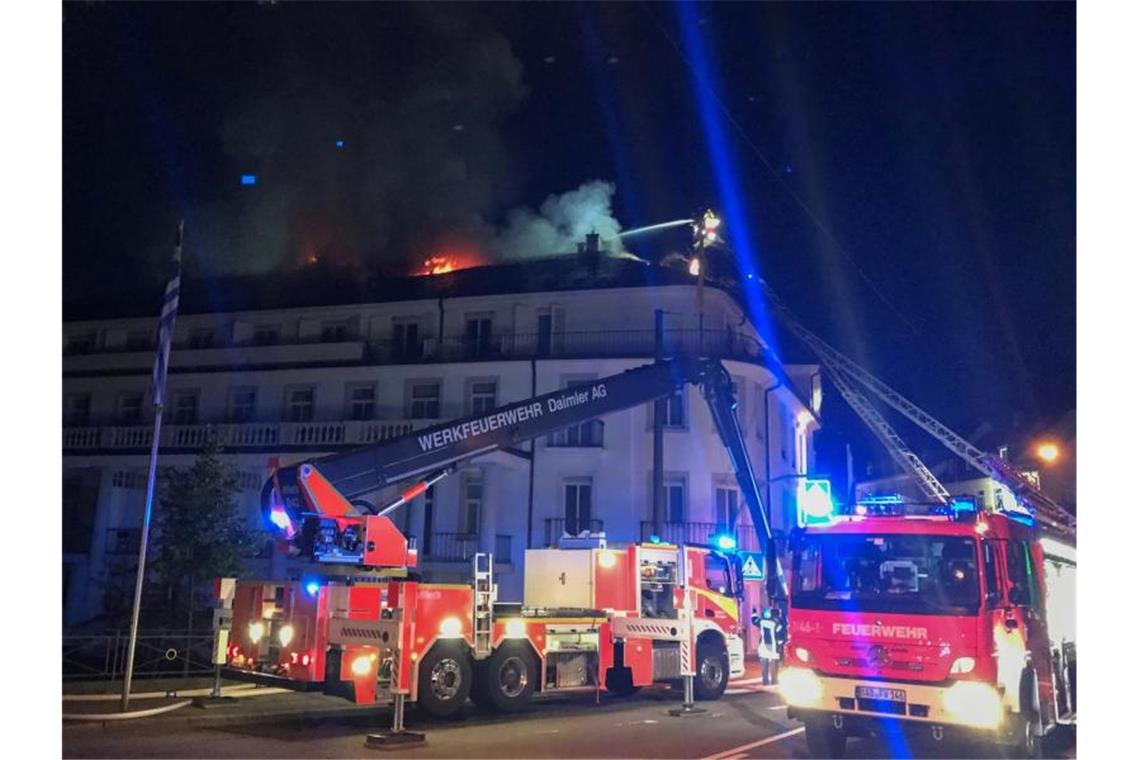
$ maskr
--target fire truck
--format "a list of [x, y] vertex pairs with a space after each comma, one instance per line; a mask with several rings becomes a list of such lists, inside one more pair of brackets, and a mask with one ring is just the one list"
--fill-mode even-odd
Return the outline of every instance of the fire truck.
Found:
[[[819, 757], [842, 757], [848, 736], [875, 733], [897, 737], [897, 729], [927, 730], [939, 741], [948, 733], [964, 732], [993, 739], [1014, 756], [1040, 756], [1042, 736], [1057, 727], [1076, 723], [1076, 657], [1075, 628], [1076, 518], [1003, 458], [982, 451], [805, 328], [765, 283], [760, 283], [778, 319], [816, 354], [832, 383], [922, 493], [921, 503], [906, 505], [898, 498], [856, 505], [838, 516], [829, 496], [800, 503], [799, 528], [792, 536], [787, 650], [792, 666], [780, 675], [789, 716], [804, 721], [809, 749]], [[977, 505], [955, 498], [907, 445], [865, 394], [902, 415], [976, 470], [1010, 489], [1013, 504]]]
[[853, 512], [803, 529], [792, 538], [787, 652], [792, 666], [781, 672], [781, 690], [789, 706], [789, 716], [805, 721], [808, 746], [817, 757], [841, 757], [848, 735], [886, 734], [890, 725], [925, 730], [941, 741], [946, 734], [982, 735], [1004, 746], [1013, 756], [1039, 756], [1041, 736], [1057, 726], [1076, 722], [1076, 648], [1072, 615], [1075, 608], [1075, 547], [1043, 531], [1021, 512], [985, 513], [956, 503], [951, 509], [858, 503]]
[[[535, 693], [571, 688], [591, 688], [623, 695], [658, 681], [685, 687], [685, 701], [719, 698], [730, 677], [743, 674], [740, 564], [728, 545], [701, 547], [645, 543], [613, 547], [598, 535], [565, 537], [558, 547], [526, 550], [523, 600], [511, 604], [498, 601], [490, 554], [475, 554], [469, 584], [426, 583], [418, 577], [419, 554], [386, 514], [419, 495], [465, 460], [497, 450], [521, 453], [518, 444], [571, 425], [669, 396], [689, 382], [701, 387], [763, 545], [770, 545], [768, 523], [736, 415], [730, 375], [716, 360], [665, 359], [584, 385], [543, 395], [365, 447], [276, 469], [262, 492], [262, 510], [291, 553], [311, 562], [321, 572], [286, 582], [239, 581], [233, 591], [231, 632], [225, 657], [231, 674], [267, 676], [341, 695], [364, 704], [390, 699], [396, 706], [395, 726], [401, 731], [405, 700], [439, 717], [456, 713], [468, 699], [508, 712], [522, 709]], [[414, 483], [390, 503], [375, 509], [363, 498], [392, 485]]]

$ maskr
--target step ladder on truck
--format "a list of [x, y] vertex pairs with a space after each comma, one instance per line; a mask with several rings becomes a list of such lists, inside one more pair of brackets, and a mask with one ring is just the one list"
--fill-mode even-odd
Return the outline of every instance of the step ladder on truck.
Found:
[[[740, 611], [743, 595], [738, 557], [712, 546], [679, 546], [656, 543], [608, 545], [603, 534], [567, 538], [560, 547], [526, 550], [524, 599], [509, 605], [498, 601], [491, 554], [476, 553], [469, 584], [422, 583], [418, 576], [419, 554], [387, 516], [467, 460], [498, 449], [522, 453], [517, 445], [568, 426], [667, 397], [688, 382], [701, 387], [764, 547], [770, 548], [770, 530], [736, 415], [730, 375], [718, 361], [667, 359], [594, 381], [588, 386], [549, 393], [356, 450], [277, 468], [263, 490], [263, 512], [293, 556], [325, 570], [321, 575], [284, 582], [240, 581], [233, 606], [233, 635], [226, 661], [231, 673], [342, 694], [361, 704], [389, 700], [397, 706], [393, 737], [407, 737], [402, 722], [405, 701], [436, 715], [454, 715], [469, 698], [505, 713], [522, 709], [535, 693], [576, 688], [623, 695], [658, 681], [685, 686], [686, 701], [719, 698], [731, 677], [744, 674]], [[375, 510], [362, 499], [392, 485], [415, 483], [385, 507]], [[770, 593], [783, 576], [769, 573]]]
[[[787, 649], [791, 665], [780, 674], [789, 716], [804, 721], [809, 749], [818, 757], [842, 757], [848, 736], [902, 729], [927, 731], [938, 741], [951, 734], [988, 737], [1014, 756], [1039, 756], [1044, 734], [1076, 722], [1076, 653], [1075, 632], [1076, 518], [1005, 460], [982, 451], [805, 328], [766, 283], [760, 283], [778, 320], [815, 353], [837, 389], [924, 494], [924, 504], [905, 504], [899, 497], [872, 499], [837, 514], [828, 500], [823, 509], [802, 509], [792, 540]], [[896, 411], [977, 470], [1013, 491], [1015, 503], [981, 509], [970, 499], [956, 499], [908, 447], [867, 396]]]

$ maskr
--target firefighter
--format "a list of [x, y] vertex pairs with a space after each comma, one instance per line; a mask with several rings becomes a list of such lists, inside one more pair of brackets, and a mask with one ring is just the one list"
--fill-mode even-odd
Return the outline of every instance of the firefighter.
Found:
[[780, 649], [778, 642], [778, 630], [780, 626], [774, 616], [771, 608], [765, 608], [762, 615], [758, 615], [754, 607], [750, 621], [760, 629], [760, 640], [758, 646], [758, 652], [761, 664], [762, 684], [766, 686], [778, 684], [778, 676]]

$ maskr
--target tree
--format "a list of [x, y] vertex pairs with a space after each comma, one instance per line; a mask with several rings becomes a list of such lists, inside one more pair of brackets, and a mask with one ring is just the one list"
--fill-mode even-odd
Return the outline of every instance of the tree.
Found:
[[212, 434], [206, 446], [189, 469], [167, 469], [162, 474], [160, 498], [155, 517], [155, 560], [152, 566], [157, 579], [154, 589], [165, 602], [168, 624], [172, 623], [179, 610], [193, 616], [196, 585], [219, 577], [236, 575], [243, 569], [245, 561], [253, 555], [258, 534], [250, 529], [236, 498], [240, 488], [236, 464], [223, 458], [221, 444]]

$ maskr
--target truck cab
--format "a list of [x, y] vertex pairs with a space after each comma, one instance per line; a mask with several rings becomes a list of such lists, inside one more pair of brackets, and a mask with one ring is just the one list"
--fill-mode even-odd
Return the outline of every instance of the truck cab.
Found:
[[1050, 634], [1050, 612], [1060, 630], [1074, 611], [1072, 604], [1047, 604], [1050, 594], [1061, 594], [1061, 579], [1075, 574], [1075, 549], [1068, 564], [1054, 551], [1048, 559], [1040, 532], [1025, 521], [1007, 514], [922, 514], [856, 514], [838, 517], [827, 525], [803, 529], [792, 540], [788, 651], [791, 667], [780, 677], [790, 716], [805, 721], [811, 750], [822, 756], [841, 756], [847, 736], [881, 732], [886, 725], [928, 731], [939, 740], [949, 733], [983, 734], [1020, 754], [1038, 753], [1040, 737], [1056, 725], [1075, 719], [1075, 642]]

